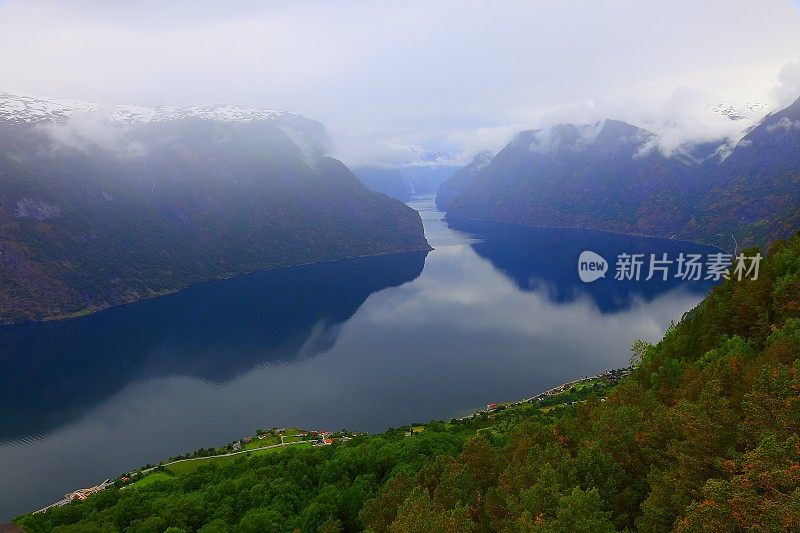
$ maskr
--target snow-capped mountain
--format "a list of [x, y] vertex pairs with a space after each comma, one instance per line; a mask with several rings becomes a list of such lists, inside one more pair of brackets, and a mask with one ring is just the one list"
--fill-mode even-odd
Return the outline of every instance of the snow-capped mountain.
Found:
[[621, 121], [607, 120], [600, 126], [567, 124], [521, 132], [499, 154], [467, 180], [463, 190], [448, 197], [450, 180], [440, 189], [439, 204], [446, 207], [448, 221], [478, 220], [513, 223], [538, 227], [580, 227], [692, 240], [711, 244], [724, 248], [761, 245], [778, 238], [785, 238], [800, 228], [800, 97], [792, 105], [768, 115], [766, 106], [753, 101], [742, 105], [717, 105], [708, 109], [738, 122], [748, 113], [750, 118], [735, 127], [758, 121], [735, 146], [709, 142], [688, 146], [668, 155], [655, 148], [658, 136]]
[[750, 101], [737, 103], [723, 102], [709, 105], [705, 107], [710, 111], [726, 117], [731, 120], [737, 121], [749, 118], [755, 115], [764, 114], [767, 110], [767, 104], [761, 102]]
[[63, 122], [78, 113], [98, 114], [118, 123], [146, 123], [172, 121], [193, 118], [244, 123], [277, 119], [296, 115], [277, 110], [265, 109], [258, 109], [229, 105], [212, 105], [153, 108], [133, 105], [106, 105], [81, 101], [0, 93], [0, 121], [21, 124], [34, 124], [44, 122]]
[[211, 106], [151, 109], [133, 106], [103, 106], [82, 102], [4, 95], [0, 99], [0, 271], [0, 323], [66, 317], [179, 290], [196, 283], [264, 269], [383, 253], [428, 250], [419, 215], [402, 203], [365, 189], [345, 165], [327, 156], [325, 126], [301, 115], [228, 106]]
[[217, 124], [221, 127], [278, 128], [302, 151], [309, 157], [317, 157], [329, 152], [331, 141], [324, 126], [319, 122], [299, 114], [270, 109], [261, 109], [230, 105], [171, 106], [149, 107], [134, 105], [108, 105], [83, 101], [4, 93], [0, 93], [0, 129], [30, 128], [42, 125], [46, 128], [38, 128], [60, 137], [58, 141], [63, 144], [65, 134], [72, 141], [100, 146], [122, 137], [147, 145], [153, 134], [158, 139], [164, 126], [179, 126], [187, 121], [200, 121]]

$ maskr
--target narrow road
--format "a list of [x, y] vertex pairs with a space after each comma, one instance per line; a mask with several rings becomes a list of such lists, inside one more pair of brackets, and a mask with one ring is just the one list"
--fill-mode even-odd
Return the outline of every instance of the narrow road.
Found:
[[160, 466], [167, 467], [179, 463], [191, 461], [204, 460], [228, 457], [251, 452], [275, 448], [278, 447], [305, 443], [308, 441], [283, 442], [283, 438], [281, 435], [281, 443], [277, 444], [248, 449], [217, 455], [181, 459], [160, 465], [141, 470], [142, 475], [148, 473], [156, 469]]

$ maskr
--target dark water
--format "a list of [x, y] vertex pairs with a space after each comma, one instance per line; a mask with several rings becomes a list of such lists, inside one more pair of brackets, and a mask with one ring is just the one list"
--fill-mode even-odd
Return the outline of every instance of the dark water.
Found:
[[577, 254], [588, 248], [611, 260], [617, 253], [708, 252], [697, 245], [576, 230], [539, 230], [479, 223], [448, 227], [429, 199], [412, 204], [421, 211], [433, 252], [369, 258], [266, 272], [192, 288], [177, 295], [123, 307], [78, 320], [0, 328], [0, 520], [49, 504], [72, 490], [171, 455], [228, 442], [262, 427], [297, 425], [321, 429], [345, 428], [373, 432], [410, 422], [445, 418], [472, 412], [488, 403], [525, 397], [572, 378], [627, 365], [633, 339], [658, 340], [668, 323], [694, 306], [709, 291], [709, 283], [613, 281], [613, 275], [586, 285], [577, 276]]

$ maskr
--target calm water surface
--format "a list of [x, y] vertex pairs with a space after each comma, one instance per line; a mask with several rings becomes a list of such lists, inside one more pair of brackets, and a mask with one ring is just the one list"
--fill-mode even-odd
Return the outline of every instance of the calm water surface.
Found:
[[119, 308], [75, 321], [0, 327], [0, 521], [58, 500], [67, 492], [172, 455], [229, 442], [262, 427], [287, 426], [379, 432], [390, 426], [466, 414], [490, 403], [522, 398], [573, 378], [627, 365], [633, 339], [658, 340], [668, 323], [696, 305], [709, 290], [708, 283], [618, 282], [612, 276], [584, 285], [577, 277], [577, 256], [586, 248], [613, 259], [617, 253], [708, 252], [698, 245], [577, 230], [541, 230], [482, 223], [464, 223], [450, 228], [429, 198], [411, 204], [421, 212], [432, 252], [359, 259], [265, 272], [197, 286], [176, 295]]

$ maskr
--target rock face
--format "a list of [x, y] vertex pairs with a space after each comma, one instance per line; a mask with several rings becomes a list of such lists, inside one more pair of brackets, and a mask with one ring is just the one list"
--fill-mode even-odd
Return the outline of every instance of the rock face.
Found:
[[788, 108], [768, 116], [754, 128], [724, 157], [726, 151], [720, 143], [710, 143], [687, 148], [668, 157], [656, 149], [658, 138], [651, 133], [623, 122], [608, 120], [592, 125], [562, 124], [549, 129], [522, 132], [484, 167], [474, 172], [463, 169], [468, 178], [458, 178], [463, 190], [456, 190], [446, 181], [440, 189], [439, 200], [451, 220], [488, 220], [544, 227], [579, 227], [691, 240], [733, 249], [786, 237], [800, 227], [800, 103], [799, 99]]
[[109, 108], [92, 104], [2, 95], [0, 103], [0, 322], [38, 320], [79, 314], [180, 289], [194, 283], [262, 269], [370, 255], [428, 249], [418, 213], [397, 201], [367, 190], [341, 162], [324, 156], [327, 140], [324, 127], [316, 121], [288, 113], [221, 106], [150, 109], [128, 106]]

